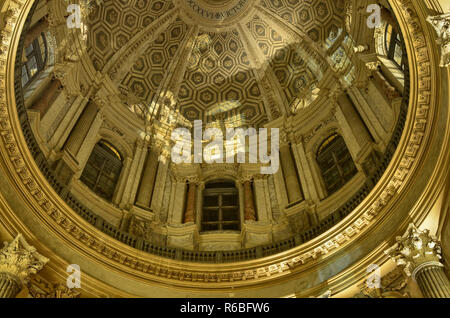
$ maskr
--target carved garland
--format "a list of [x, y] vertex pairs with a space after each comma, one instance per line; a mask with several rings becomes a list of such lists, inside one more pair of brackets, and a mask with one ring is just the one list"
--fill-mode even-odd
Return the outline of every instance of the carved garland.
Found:
[[91, 235], [93, 230], [79, 222], [80, 218], [67, 214], [56, 207], [47, 193], [40, 186], [36, 176], [31, 171], [30, 160], [20, 151], [21, 135], [11, 122], [17, 120], [11, 110], [15, 107], [12, 78], [12, 73], [15, 57], [15, 52], [8, 51], [14, 37], [20, 32], [21, 26], [18, 21], [34, 1], [30, 0], [15, 0], [9, 2], [4, 19], [5, 27], [0, 34], [1, 41], [0, 52], [0, 127], [2, 155], [14, 169], [10, 169], [10, 173], [20, 179], [29, 196], [38, 204], [47, 215], [40, 215], [56, 228], [62, 229], [80, 242], [91, 255], [100, 254], [115, 262], [143, 273], [151, 274], [154, 278], [163, 277], [180, 281], [200, 282], [209, 283], [243, 281], [251, 282], [256, 279], [266, 279], [271, 276], [285, 274], [294, 268], [308, 263], [320, 256], [325, 256], [340, 246], [358, 238], [377, 218], [382, 209], [394, 196], [410, 175], [412, 165], [419, 160], [419, 149], [424, 140], [432, 99], [432, 82], [431, 71], [433, 63], [429, 54], [430, 42], [425, 35], [412, 0], [396, 0], [392, 2], [397, 4], [406, 20], [409, 33], [413, 40], [414, 54], [418, 63], [417, 78], [419, 94], [415, 108], [414, 123], [407, 147], [393, 177], [378, 199], [365, 211], [359, 211], [359, 218], [331, 239], [324, 241], [302, 254], [258, 268], [239, 271], [203, 272], [161, 265], [161, 262], [144, 259], [128, 253], [116, 245], [99, 239], [99, 235]]

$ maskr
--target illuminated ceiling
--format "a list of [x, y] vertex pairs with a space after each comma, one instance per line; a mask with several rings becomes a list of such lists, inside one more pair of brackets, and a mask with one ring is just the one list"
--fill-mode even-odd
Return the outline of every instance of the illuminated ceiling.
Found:
[[207, 0], [168, 1], [156, 0], [119, 0], [104, 2], [92, 10], [88, 22], [88, 52], [96, 70], [109, 74], [113, 81], [120, 90], [133, 94], [150, 105], [161, 103], [161, 96], [170, 97], [172, 103], [187, 120], [201, 119], [207, 122], [218, 120], [227, 120], [235, 125], [251, 125], [257, 127], [297, 108], [299, 103], [317, 89], [324, 74], [330, 67], [329, 52], [342, 37], [345, 13], [345, 1], [321, 0], [229, 0], [225, 1]]

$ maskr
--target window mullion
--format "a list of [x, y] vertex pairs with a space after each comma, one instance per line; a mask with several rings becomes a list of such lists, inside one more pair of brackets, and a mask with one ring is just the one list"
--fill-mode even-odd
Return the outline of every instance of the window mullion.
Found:
[[338, 160], [336, 155], [333, 151], [332, 155], [335, 167], [336, 167], [341, 177], [341, 180], [343, 176], [343, 172], [339, 163], [339, 160]]
[[103, 160], [102, 164], [100, 168], [97, 170], [99, 171], [98, 174], [94, 187], [94, 193], [97, 189], [97, 187], [100, 181], [101, 176], [103, 175], [103, 171], [106, 163], [106, 160]]

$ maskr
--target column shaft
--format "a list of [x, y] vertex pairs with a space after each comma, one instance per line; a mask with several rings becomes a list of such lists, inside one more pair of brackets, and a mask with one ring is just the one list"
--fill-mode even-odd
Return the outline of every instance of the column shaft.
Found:
[[52, 79], [51, 81], [42, 93], [38, 100], [33, 104], [31, 108], [34, 110], [38, 110], [40, 113], [40, 118], [42, 119], [50, 108], [52, 102], [57, 94], [58, 91], [61, 86], [61, 84], [60, 80], [56, 79]]
[[394, 99], [399, 97], [401, 96], [394, 86], [391, 85], [391, 84], [386, 78], [380, 71], [376, 71], [374, 72], [373, 73], [373, 78], [375, 83], [383, 94], [389, 103], [391, 103]]
[[75, 157], [76, 157], [84, 140], [87, 135], [92, 124], [95, 119], [97, 112], [97, 108], [94, 102], [89, 102], [84, 110], [75, 126], [70, 135], [66, 143], [65, 148]]
[[338, 105], [336, 113], [336, 117], [343, 131], [343, 137], [355, 162], [358, 162], [366, 146], [370, 143], [372, 139], [368, 131], [357, 112], [347, 94], [342, 94], [338, 99]]
[[163, 201], [166, 182], [167, 176], [168, 178], [168, 173], [169, 163], [167, 158], [166, 158], [159, 162], [157, 172], [155, 183], [156, 184], [161, 186], [155, 187], [155, 188], [153, 192], [151, 204], [151, 209], [154, 211], [161, 211], [161, 209], [163, 205]]
[[2, 273], [0, 273], [0, 298], [15, 298], [20, 291], [21, 289], [20, 284], [14, 279], [9, 275]]
[[132, 160], [130, 170], [125, 180], [125, 184], [123, 188], [123, 192], [121, 198], [121, 206], [126, 206], [126, 205], [134, 203], [135, 199], [136, 192], [139, 181], [139, 177], [141, 176], [143, 167], [147, 152], [146, 148], [140, 143], [138, 143], [135, 150], [134, 157]]
[[293, 150], [297, 151], [298, 154], [300, 167], [299, 172], [303, 174], [302, 184], [304, 191], [305, 198], [311, 200], [315, 202], [320, 202], [320, 194], [319, 190], [320, 186], [318, 180], [314, 178], [314, 172], [311, 170], [313, 169], [311, 165], [308, 160], [306, 153], [305, 148], [303, 141], [293, 147]]
[[244, 216], [245, 220], [248, 221], [246, 220], [256, 221], [256, 213], [255, 209], [254, 204], [253, 194], [251, 186], [251, 182], [250, 180], [246, 180], [243, 184], [244, 184], [244, 205], [245, 203]]
[[158, 167], [158, 154], [153, 150], [149, 150], [143, 173], [140, 187], [136, 204], [142, 207], [146, 208], [150, 207], [151, 200], [154, 187], [156, 175]]
[[419, 273], [416, 274], [416, 279], [424, 297], [429, 298], [450, 298], [450, 283], [443, 270], [443, 267], [434, 265], [423, 268]]
[[184, 219], [184, 223], [195, 222], [195, 212], [196, 194], [196, 190], [197, 186], [194, 182], [190, 182], [188, 191], [186, 208], [185, 213]]
[[300, 201], [303, 197], [298, 178], [297, 173], [292, 156], [290, 149], [290, 144], [285, 144], [280, 147], [280, 153], [282, 169], [286, 186], [287, 193], [288, 195], [289, 203]]

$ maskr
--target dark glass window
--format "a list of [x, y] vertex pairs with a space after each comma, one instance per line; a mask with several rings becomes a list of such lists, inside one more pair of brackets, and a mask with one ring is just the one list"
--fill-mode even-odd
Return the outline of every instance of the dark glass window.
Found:
[[339, 134], [334, 134], [325, 140], [319, 148], [317, 155], [317, 160], [325, 185], [327, 191], [329, 195], [337, 191], [357, 173], [356, 167], [350, 154], [343, 138]]
[[406, 57], [405, 53], [403, 49], [403, 40], [401, 35], [392, 25], [388, 24], [386, 27], [385, 40], [385, 48], [387, 53], [387, 57], [394, 62], [403, 70], [405, 69]]
[[32, 43], [28, 47], [24, 49], [23, 57], [22, 72], [22, 87], [24, 87], [30, 83], [45, 67], [47, 60], [47, 46], [45, 36], [42, 32], [41, 35], [34, 39]]
[[115, 188], [119, 178], [122, 168], [122, 157], [118, 151], [111, 145], [105, 141], [101, 141], [96, 144], [90, 156], [81, 176], [80, 180], [84, 183], [98, 195], [108, 200], [111, 200], [114, 194]]
[[220, 180], [208, 183], [203, 192], [203, 207], [201, 229], [203, 231], [227, 231], [225, 230], [240, 231], [240, 225], [239, 200], [238, 191], [233, 182]]

